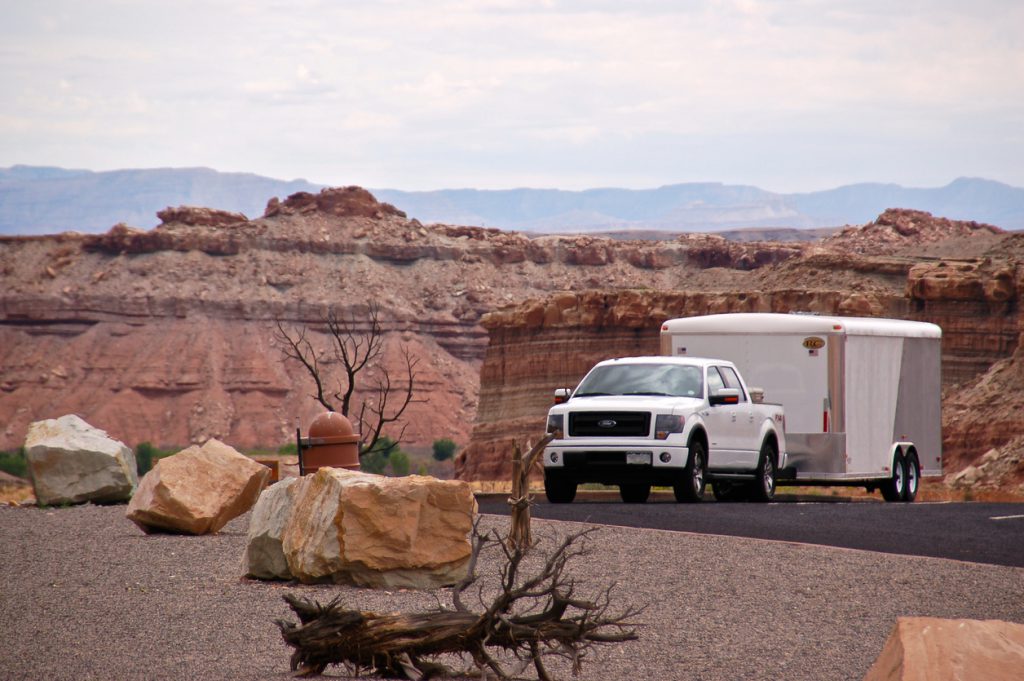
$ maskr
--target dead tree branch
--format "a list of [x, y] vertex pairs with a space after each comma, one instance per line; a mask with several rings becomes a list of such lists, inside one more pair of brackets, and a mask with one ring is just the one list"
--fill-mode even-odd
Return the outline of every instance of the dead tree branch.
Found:
[[[447, 670], [426, 658], [442, 654], [468, 655], [479, 669], [487, 668], [504, 681], [511, 678], [492, 651], [505, 651], [526, 664], [532, 664], [540, 681], [552, 679], [543, 662], [552, 657], [567, 659], [577, 673], [588, 650], [595, 645], [621, 643], [639, 638], [630, 619], [640, 612], [634, 608], [615, 613], [611, 606], [612, 584], [590, 599], [576, 598], [574, 581], [565, 574], [569, 562], [587, 554], [580, 542], [592, 529], [568, 536], [533, 575], [521, 576], [524, 552], [503, 543], [494, 532], [483, 536], [475, 531], [470, 574], [453, 589], [453, 608], [413, 614], [382, 614], [344, 609], [337, 598], [325, 606], [289, 595], [284, 598], [299, 619], [299, 624], [278, 620], [277, 624], [286, 643], [294, 649], [290, 667], [306, 675], [321, 674], [330, 664], [343, 664], [358, 671], [368, 670], [380, 675], [411, 679], [427, 678]], [[475, 566], [481, 550], [496, 545], [504, 552], [505, 561], [499, 571], [499, 592], [481, 614], [472, 612], [462, 602], [462, 593], [476, 582]], [[483, 605], [482, 589], [477, 593]]]

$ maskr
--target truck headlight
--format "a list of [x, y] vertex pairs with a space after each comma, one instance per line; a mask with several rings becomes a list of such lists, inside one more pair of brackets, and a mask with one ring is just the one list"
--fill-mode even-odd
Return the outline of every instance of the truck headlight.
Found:
[[563, 426], [564, 424], [564, 414], [555, 414], [553, 415], [549, 415], [547, 421], [546, 433], [552, 433], [560, 431], [564, 432]]
[[661, 440], [666, 440], [671, 433], [682, 433], [686, 421], [681, 416], [670, 414], [660, 414], [656, 416], [655, 429], [655, 438]]

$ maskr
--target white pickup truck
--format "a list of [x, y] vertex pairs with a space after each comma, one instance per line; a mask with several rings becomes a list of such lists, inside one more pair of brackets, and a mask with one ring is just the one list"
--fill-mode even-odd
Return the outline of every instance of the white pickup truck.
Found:
[[724, 360], [683, 357], [638, 357], [604, 360], [591, 369], [575, 390], [555, 390], [556, 405], [548, 411], [547, 432], [556, 434], [543, 453], [545, 494], [551, 503], [571, 503], [579, 484], [591, 482], [618, 486], [623, 502], [645, 503], [653, 486], [672, 486], [677, 502], [700, 502], [710, 481], [717, 499], [745, 497], [768, 502], [774, 497], [777, 471], [786, 466], [784, 415], [782, 406], [762, 403], [763, 391], [747, 387], [734, 364]]

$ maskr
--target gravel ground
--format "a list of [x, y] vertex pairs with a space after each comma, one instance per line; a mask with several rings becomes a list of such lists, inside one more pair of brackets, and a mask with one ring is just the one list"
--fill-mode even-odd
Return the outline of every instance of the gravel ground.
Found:
[[[604, 527], [586, 540], [592, 554], [569, 567], [583, 595], [593, 594], [604, 584], [618, 582], [613, 601], [623, 606], [642, 605], [640, 640], [596, 649], [584, 663], [581, 679], [610, 679], [861, 679], [881, 649], [898, 615], [1024, 621], [1024, 569], [728, 537]], [[295, 619], [280, 596], [293, 591], [324, 602], [340, 594], [348, 607], [388, 612], [428, 609], [448, 600], [448, 592], [380, 591], [334, 586], [309, 586], [251, 581], [240, 577], [248, 515], [234, 520], [217, 536], [145, 535], [124, 517], [125, 506], [86, 506], [67, 508], [0, 508], [0, 636], [0, 674], [6, 679], [288, 679], [290, 650], [280, 638], [274, 619]], [[534, 520], [534, 532], [546, 546], [585, 525]], [[485, 553], [480, 572], [486, 578], [497, 566], [496, 556]], [[506, 528], [507, 519], [485, 515], [484, 527]], [[333, 667], [327, 675], [347, 678], [345, 668]], [[568, 669], [554, 667], [560, 679], [571, 678]]]

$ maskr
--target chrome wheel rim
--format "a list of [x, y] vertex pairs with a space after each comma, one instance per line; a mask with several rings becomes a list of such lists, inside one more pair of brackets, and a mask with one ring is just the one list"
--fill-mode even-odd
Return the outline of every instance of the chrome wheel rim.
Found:
[[766, 457], [764, 464], [764, 471], [762, 481], [764, 491], [770, 496], [774, 491], [774, 486], [775, 484], [773, 472], [773, 463], [770, 457]]
[[704, 483], [704, 468], [703, 455], [699, 452], [694, 452], [694, 468], [692, 478], [694, 492], [699, 492], [703, 489]]
[[898, 461], [895, 465], [894, 476], [894, 481], [897, 492], [902, 493], [905, 488], [904, 467]]

